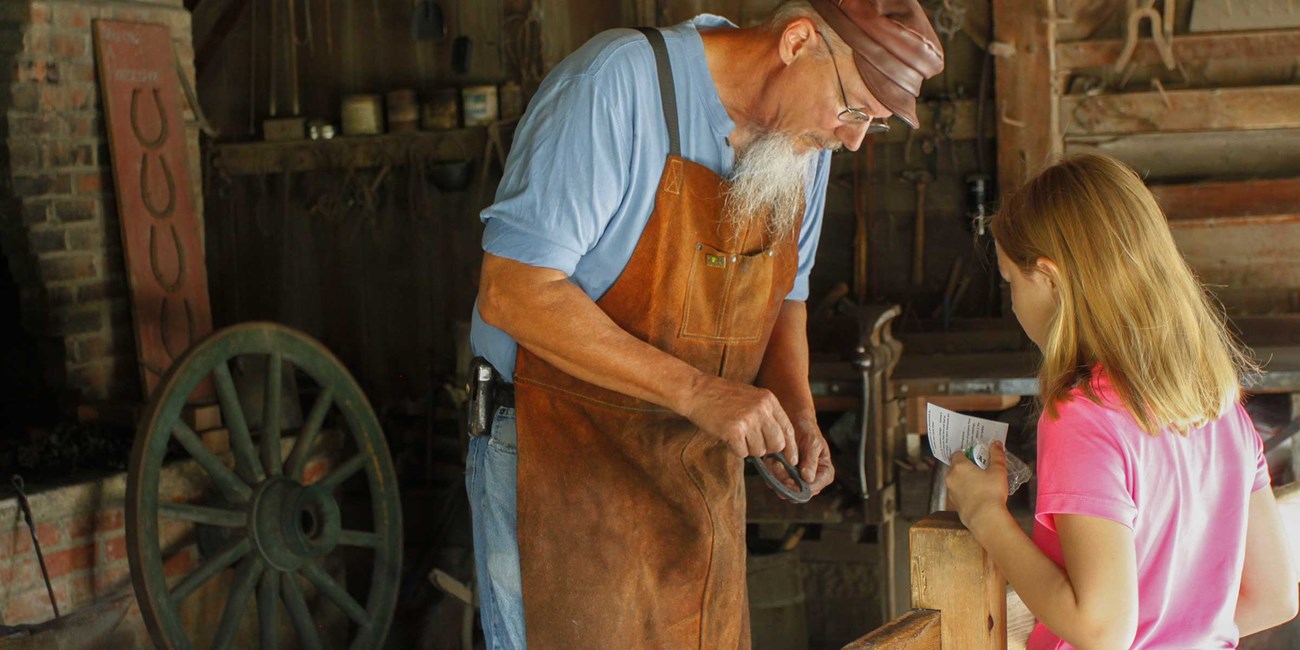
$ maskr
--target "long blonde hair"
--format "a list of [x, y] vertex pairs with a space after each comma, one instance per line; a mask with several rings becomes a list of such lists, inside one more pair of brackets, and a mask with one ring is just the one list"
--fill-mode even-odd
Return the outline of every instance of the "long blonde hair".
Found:
[[1060, 306], [1049, 328], [1040, 373], [1040, 399], [1049, 416], [1056, 417], [1056, 408], [1076, 386], [1094, 401], [1100, 403], [1090, 381], [1092, 368], [1099, 363], [1119, 399], [1145, 432], [1156, 436], [1167, 427], [1181, 433], [1217, 418], [1240, 399], [1239, 373], [1256, 368], [1225, 326], [1222, 309], [1205, 292], [1177, 248], [1162, 211], [1135, 171], [1111, 157], [1090, 154], [1075, 156], [1052, 165], [1007, 199], [992, 221], [992, 232], [1001, 251], [1024, 272], [1034, 272], [1039, 257], [1055, 262]]

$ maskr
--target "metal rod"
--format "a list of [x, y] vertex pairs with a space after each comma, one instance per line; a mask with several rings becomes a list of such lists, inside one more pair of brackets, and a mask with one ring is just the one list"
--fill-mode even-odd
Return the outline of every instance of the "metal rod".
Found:
[[258, 60], [257, 53], [258, 23], [257, 19], [259, 3], [250, 3], [251, 16], [250, 39], [249, 86], [249, 134], [254, 137], [257, 132], [256, 108], [257, 90], [257, 64]]
[[269, 89], [269, 115], [275, 118], [278, 114], [278, 89], [277, 80], [278, 76], [276, 50], [277, 38], [279, 34], [279, 0], [272, 0], [270, 4], [270, 36], [268, 49], [269, 53], [269, 75], [268, 79]]
[[31, 536], [34, 548], [47, 590], [48, 595], [55, 617], [59, 618], [60, 614], [37, 534], [33, 516], [25, 492], [25, 483], [20, 475], [16, 474], [11, 477], [11, 483], [17, 494], [18, 501]]
[[301, 114], [298, 68], [297, 15], [295, 0], [287, 0], [287, 10], [289, 22], [289, 55], [290, 77], [292, 108], [292, 115], [296, 116]]

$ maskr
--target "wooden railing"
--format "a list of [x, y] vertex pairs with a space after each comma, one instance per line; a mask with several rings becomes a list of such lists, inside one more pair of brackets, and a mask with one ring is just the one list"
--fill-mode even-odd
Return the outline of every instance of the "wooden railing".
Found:
[[[913, 524], [910, 533], [911, 589], [911, 610], [846, 646], [844, 650], [1012, 650], [1023, 648], [1033, 624], [1033, 618], [1015, 593], [1007, 589], [1005, 579], [975, 538], [960, 522], [955, 512], [936, 512]], [[1292, 557], [1300, 563], [1300, 484], [1300, 480], [1273, 489], [1291, 542]]]
[[943, 648], [989, 650], [1006, 648], [1007, 600], [1004, 578], [979, 543], [952, 512], [939, 512], [930, 515], [913, 525], [910, 531], [911, 585], [912, 609], [908, 612], [862, 638], [846, 646], [844, 650], [927, 650]]

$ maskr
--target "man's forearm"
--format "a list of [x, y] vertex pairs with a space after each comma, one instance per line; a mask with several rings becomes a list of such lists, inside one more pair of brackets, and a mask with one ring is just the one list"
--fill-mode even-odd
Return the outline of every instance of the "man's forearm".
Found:
[[789, 417], [798, 425], [800, 420], [810, 420], [815, 427], [816, 416], [814, 403], [809, 381], [809, 356], [806, 325], [807, 318], [805, 302], [788, 300], [783, 303], [767, 347], [756, 384], [769, 390], [778, 398]]
[[[692, 383], [701, 373], [690, 365], [633, 336], [621, 328], [576, 285], [559, 271], [546, 271], [487, 255], [484, 266], [484, 289], [480, 296], [480, 312], [486, 322], [506, 332], [519, 344], [566, 373], [595, 385], [639, 398], [679, 412]], [[498, 369], [507, 373], [513, 369]], [[539, 272], [544, 279], [538, 282]]]

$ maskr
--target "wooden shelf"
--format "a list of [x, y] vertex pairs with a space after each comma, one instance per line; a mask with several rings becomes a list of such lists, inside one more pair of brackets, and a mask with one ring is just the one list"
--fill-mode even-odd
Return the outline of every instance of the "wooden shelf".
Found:
[[[304, 140], [216, 144], [215, 166], [222, 172], [231, 175], [262, 175], [329, 170], [357, 169], [405, 165], [415, 160], [442, 161], [481, 157], [488, 128], [481, 126], [442, 131], [425, 131], [394, 133], [372, 136], [342, 136], [326, 140]], [[512, 123], [502, 123], [502, 131], [513, 131]]]
[[[1300, 29], [1230, 32], [1203, 34], [1175, 35], [1172, 39], [1174, 58], [1180, 63], [1184, 64], [1236, 58], [1252, 59], [1262, 57], [1300, 57]], [[1058, 72], [1114, 65], [1125, 45], [1122, 39], [1086, 41], [1064, 42], [1056, 44], [1056, 68]], [[1134, 51], [1132, 62], [1139, 64], [1161, 64], [1158, 51], [1149, 39], [1142, 39]]]

